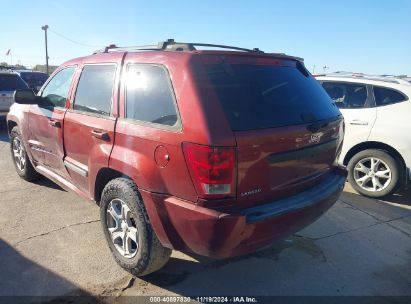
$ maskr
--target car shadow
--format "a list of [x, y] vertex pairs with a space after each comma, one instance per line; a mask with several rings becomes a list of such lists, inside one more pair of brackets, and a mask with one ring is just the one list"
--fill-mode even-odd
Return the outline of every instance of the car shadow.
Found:
[[[291, 235], [287, 239], [278, 241], [262, 250], [246, 255], [218, 260], [201, 256], [191, 253], [185, 252], [189, 259], [183, 258], [171, 257], [167, 265], [161, 270], [143, 277], [142, 280], [167, 290], [173, 293], [181, 294], [183, 296], [215, 295], [215, 288], [214, 283], [210, 281], [210, 276], [205, 273], [210, 272], [217, 274], [225, 268], [224, 276], [233, 281], [237, 280], [241, 272], [241, 263], [247, 263], [254, 262], [258, 259], [268, 259], [274, 261], [278, 261], [283, 250], [290, 249], [298, 251], [303, 251], [313, 258], [317, 258], [322, 259], [320, 251], [312, 241], [295, 235]], [[223, 296], [234, 296], [249, 292], [245, 290], [238, 290], [234, 292], [232, 288], [225, 288], [220, 286], [218, 295]], [[195, 286], [190, 285], [190, 276], [195, 276]], [[259, 274], [263, 277], [271, 275], [263, 272]], [[235, 265], [234, 269], [225, 266]]]
[[411, 187], [407, 188], [409, 189], [403, 189], [385, 198], [381, 199], [381, 201], [385, 201], [386, 202], [399, 204], [411, 206]]
[[378, 202], [383, 203], [403, 205], [406, 208], [410, 206], [411, 206], [411, 187], [408, 186], [408, 188], [403, 188], [386, 197], [381, 198], [379, 199], [375, 199], [364, 196], [360, 194], [353, 190], [353, 189], [349, 183], [347, 183], [343, 193], [345, 197], [346, 196], [355, 201], [356, 201], [355, 197], [357, 197], [362, 201], [369, 201], [370, 203], [374, 203]]
[[67, 191], [60, 186], [51, 180], [43, 176], [41, 178], [33, 182], [37, 185], [52, 189], [57, 190], [59, 190], [65, 192]]
[[15, 249], [6, 242], [0, 238], [0, 302], [5, 301], [8, 303], [22, 302], [20, 303], [53, 302], [59, 302], [59, 300], [87, 299], [91, 301], [95, 298], [90, 294], [69, 281], [68, 280], [32, 261], [23, 256]]

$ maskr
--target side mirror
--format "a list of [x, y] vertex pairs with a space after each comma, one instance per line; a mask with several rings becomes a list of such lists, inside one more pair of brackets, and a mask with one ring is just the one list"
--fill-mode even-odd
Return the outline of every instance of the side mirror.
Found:
[[38, 100], [37, 97], [31, 89], [22, 89], [20, 90], [16, 90], [14, 93], [14, 102], [20, 104], [38, 104]]

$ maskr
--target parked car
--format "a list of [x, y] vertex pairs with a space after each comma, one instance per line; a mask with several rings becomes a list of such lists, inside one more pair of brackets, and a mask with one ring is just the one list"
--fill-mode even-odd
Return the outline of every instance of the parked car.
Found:
[[340, 164], [348, 165], [348, 180], [355, 190], [366, 196], [380, 198], [388, 195], [409, 182], [411, 178], [410, 170], [411, 166], [411, 123], [408, 116], [411, 112], [411, 83], [405, 80], [394, 77], [375, 76], [360, 74], [343, 74], [337, 73], [317, 77], [334, 102], [340, 109], [345, 119], [346, 125], [346, 132], [342, 152], [339, 159]]
[[9, 109], [13, 102], [13, 95], [15, 90], [24, 89], [28, 88], [25, 82], [21, 79], [19, 75], [10, 71], [6, 70], [0, 70], [0, 116], [4, 116], [8, 113]]
[[305, 68], [301, 59], [281, 54], [267, 54], [260, 51], [216, 45], [206, 46], [231, 50], [196, 50], [205, 44], [179, 43], [170, 40], [154, 46], [122, 48], [111, 46], [93, 55], [68, 61], [58, 68], [36, 96], [28, 90], [16, 91], [15, 102], [8, 116], [8, 130], [11, 141], [11, 150], [17, 172], [24, 179], [32, 181], [40, 174], [100, 205], [101, 225], [116, 262], [135, 275], [145, 275], [162, 267], [168, 260], [172, 249], [192, 252], [216, 258], [223, 258], [252, 252], [296, 231], [313, 222], [337, 200], [345, 183], [346, 170], [335, 164], [343, 139], [343, 117], [319, 84]]
[[14, 70], [15, 73], [19, 74], [22, 79], [26, 82], [29, 87], [30, 88], [36, 93], [40, 90], [43, 84], [45, 83], [49, 76], [45, 73], [37, 71], [27, 70]]

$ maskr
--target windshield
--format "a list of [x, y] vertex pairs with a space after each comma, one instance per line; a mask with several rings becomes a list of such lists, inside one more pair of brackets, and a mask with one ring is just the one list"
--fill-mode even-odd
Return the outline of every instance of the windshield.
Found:
[[12, 74], [0, 74], [0, 91], [13, 91], [21, 89], [27, 89], [27, 85], [24, 82], [18, 75]]
[[214, 89], [217, 95], [231, 126], [232, 130], [236, 131], [278, 127], [308, 123], [314, 121], [328, 119], [341, 114], [330, 98], [316, 81], [299, 62], [293, 66], [260, 65], [254, 64], [207, 64], [202, 72], [198, 76], [197, 82], [201, 91]]
[[22, 72], [24, 73], [20, 73], [21, 78], [31, 87], [40, 86], [42, 86], [48, 78], [48, 75], [43, 73], [37, 73]]

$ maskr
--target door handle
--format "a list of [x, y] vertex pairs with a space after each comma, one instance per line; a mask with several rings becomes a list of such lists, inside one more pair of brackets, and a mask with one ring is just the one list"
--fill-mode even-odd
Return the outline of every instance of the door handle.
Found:
[[48, 124], [53, 127], [60, 128], [61, 128], [61, 124], [60, 122], [55, 120], [49, 119]]
[[349, 124], [354, 125], [368, 125], [368, 122], [359, 120], [358, 119], [354, 119], [350, 121]]
[[92, 130], [91, 133], [93, 137], [106, 141], [109, 141], [110, 139], [109, 134], [106, 132], [99, 130]]

